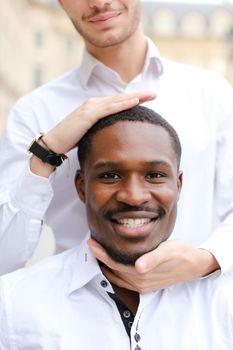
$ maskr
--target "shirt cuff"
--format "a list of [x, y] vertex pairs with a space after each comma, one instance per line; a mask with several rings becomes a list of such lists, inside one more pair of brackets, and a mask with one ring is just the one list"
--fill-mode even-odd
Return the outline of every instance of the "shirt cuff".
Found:
[[49, 178], [42, 177], [35, 174], [31, 172], [28, 164], [24, 171], [18, 179], [17, 183], [13, 187], [10, 193], [10, 200], [19, 210], [23, 210], [28, 216], [31, 216], [37, 219], [42, 219], [44, 216], [53, 197], [53, 190], [51, 184], [55, 172], [52, 173]]
[[218, 269], [206, 275], [199, 278], [200, 280], [208, 278], [214, 278], [218, 277], [222, 274], [222, 270], [220, 269]]
[[198, 248], [204, 249], [209, 251], [215, 257], [219, 264], [221, 269], [220, 273], [224, 273], [228, 270], [233, 267], [233, 253], [232, 255], [233, 247], [233, 214], [230, 214], [224, 221], [217, 226], [212, 235], [208, 240], [201, 244]]

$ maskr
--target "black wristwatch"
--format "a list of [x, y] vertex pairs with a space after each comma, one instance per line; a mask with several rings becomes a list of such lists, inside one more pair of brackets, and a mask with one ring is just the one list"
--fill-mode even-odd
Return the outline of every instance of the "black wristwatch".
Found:
[[60, 166], [67, 157], [65, 154], [60, 154], [56, 153], [49, 149], [46, 149], [39, 144], [38, 142], [41, 138], [42, 140], [43, 135], [41, 132], [40, 134], [36, 136], [36, 137], [29, 146], [28, 149], [28, 151], [32, 153], [37, 157], [44, 162], [56, 167]]

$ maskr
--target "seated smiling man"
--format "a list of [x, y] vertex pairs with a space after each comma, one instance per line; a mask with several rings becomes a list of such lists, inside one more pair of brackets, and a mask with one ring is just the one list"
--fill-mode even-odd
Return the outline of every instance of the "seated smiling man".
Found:
[[179, 169], [181, 150], [179, 139], [175, 131], [166, 121], [153, 111], [140, 106], [105, 118], [96, 123], [84, 136], [79, 143], [78, 155], [81, 169], [77, 172], [76, 185], [79, 196], [85, 205], [90, 230], [81, 246], [45, 260], [29, 268], [19, 270], [1, 278], [0, 323], [0, 349], [86, 350], [90, 349], [111, 350], [147, 349], [178, 350], [221, 350], [233, 348], [233, 279], [231, 274], [227, 273], [219, 277], [181, 283], [155, 292], [142, 294], [115, 286], [109, 282], [105, 275], [106, 267], [94, 257], [88, 246], [90, 236], [102, 245], [113, 259], [119, 263], [132, 265], [139, 256], [154, 249], [162, 242], [168, 239], [173, 229], [182, 182], [182, 174]]

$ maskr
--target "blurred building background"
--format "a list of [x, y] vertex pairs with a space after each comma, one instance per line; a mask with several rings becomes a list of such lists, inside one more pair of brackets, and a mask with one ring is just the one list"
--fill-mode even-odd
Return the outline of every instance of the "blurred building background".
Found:
[[[10, 108], [19, 97], [36, 87], [54, 78], [77, 64], [80, 60], [83, 45], [82, 40], [76, 32], [72, 25], [59, 6], [57, 0], [1, 0], [0, 6], [0, 134]], [[227, 1], [223, 1], [222, 5], [207, 4], [204, 0], [201, 4], [188, 2], [160, 1], [142, 1], [143, 11], [143, 21], [146, 32], [156, 43], [163, 56], [169, 57], [177, 60], [216, 70], [223, 74], [227, 79], [233, 83], [233, 4]]]

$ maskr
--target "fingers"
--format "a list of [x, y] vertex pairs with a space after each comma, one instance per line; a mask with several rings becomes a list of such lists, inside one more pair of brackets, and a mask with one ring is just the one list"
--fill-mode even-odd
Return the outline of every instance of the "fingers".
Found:
[[96, 121], [108, 115], [116, 113], [133, 107], [143, 102], [153, 100], [156, 96], [154, 92], [135, 92], [131, 93], [123, 93], [111, 96], [99, 97], [90, 98], [81, 108], [81, 113], [89, 114], [91, 123], [93, 123], [93, 117], [95, 122]]
[[142, 103], [148, 101], [150, 101], [156, 98], [156, 94], [153, 92], [145, 92], [147, 93], [143, 93], [139, 98], [139, 102]]
[[116, 107], [117, 109], [115, 112], [115, 113], [119, 111], [131, 108], [137, 105], [147, 101], [153, 100], [156, 96], [156, 94], [152, 92], [135, 92], [137, 93], [119, 94], [122, 96], [118, 96], [119, 100], [120, 101], [117, 101], [115, 105], [113, 104], [112, 108]]
[[157, 260], [154, 253], [151, 252], [144, 255], [137, 260], [135, 264], [135, 268], [137, 272], [141, 274], [145, 274], [156, 268], [157, 264]]
[[167, 250], [162, 243], [157, 248], [150, 252], [143, 255], [140, 258], [139, 257], [135, 263], [135, 268], [138, 273], [143, 274], [150, 272], [151, 270], [155, 270], [160, 264], [165, 263], [171, 257], [167, 254]]
[[113, 284], [119, 287], [124, 288], [130, 290], [137, 291], [135, 286], [131, 284], [129, 279], [127, 280], [126, 280], [121, 277], [120, 277], [116, 274], [107, 268], [106, 268], [102, 266], [101, 265], [101, 269], [106, 278]]
[[[123, 99], [115, 101], [108, 101], [109, 105], [108, 106], [107, 101], [103, 107], [103, 110], [101, 114], [99, 112], [98, 115], [98, 119], [102, 119], [100, 118], [103, 117], [107, 116], [111, 114], [117, 113], [121, 111], [129, 109], [136, 106], [140, 103], [140, 101], [138, 97], [132, 97], [128, 98], [128, 97]], [[103, 113], [104, 110], [104, 115]]]
[[118, 100], [119, 102], [128, 99], [132, 99], [137, 98], [139, 101], [141, 103], [155, 99], [156, 95], [155, 92], [149, 91], [138, 91], [140, 92], [125, 93], [121, 93], [117, 95], [113, 96], [116, 98], [116, 102]]
[[107, 267], [102, 267], [101, 265], [101, 269], [106, 278], [113, 284], [119, 287], [134, 291], [140, 293], [144, 293], [152, 291], [158, 289], [158, 286], [155, 279], [154, 278], [146, 275], [138, 275], [133, 267], [132, 270], [130, 274], [123, 274], [117, 271], [113, 271], [108, 269]]
[[66, 153], [76, 146], [78, 142], [92, 125], [96, 123], [100, 119], [112, 114], [131, 108], [143, 102], [151, 100], [155, 98], [155, 93], [149, 92], [136, 92], [132, 93], [123, 93], [112, 96], [98, 97], [94, 97], [89, 99], [81, 105], [46, 134], [43, 136], [44, 141], [48, 144], [50, 149], [57, 153]]

